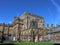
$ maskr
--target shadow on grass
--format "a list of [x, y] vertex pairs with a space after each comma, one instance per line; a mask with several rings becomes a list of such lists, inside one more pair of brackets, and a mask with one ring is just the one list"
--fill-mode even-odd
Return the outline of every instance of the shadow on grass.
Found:
[[55, 44], [52, 45], [60, 45], [60, 43], [57, 44], [56, 42]]
[[6, 43], [4, 44], [0, 44], [1, 45], [15, 45], [17, 44], [10, 43]]

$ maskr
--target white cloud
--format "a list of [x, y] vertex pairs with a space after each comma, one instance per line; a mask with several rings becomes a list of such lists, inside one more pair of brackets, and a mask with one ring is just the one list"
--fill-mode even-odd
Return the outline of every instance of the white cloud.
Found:
[[53, 0], [51, 0], [52, 4], [56, 7], [57, 11], [57, 15], [56, 13], [57, 16], [55, 22], [55, 23], [59, 23], [60, 19], [60, 6]]
[[58, 10], [60, 11], [60, 6], [53, 0], [50, 1], [53, 3], [53, 4], [57, 9]]

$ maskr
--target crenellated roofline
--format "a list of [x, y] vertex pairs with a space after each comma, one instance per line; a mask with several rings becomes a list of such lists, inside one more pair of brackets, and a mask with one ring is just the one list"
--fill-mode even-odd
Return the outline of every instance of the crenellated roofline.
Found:
[[4, 26], [2, 25], [7, 26], [13, 27], [12, 26], [14, 25], [10, 24], [0, 23], [0, 26]]
[[31, 16], [39, 18], [44, 19], [44, 17], [40, 16], [37, 15], [32, 13], [26, 12], [24, 12], [20, 17], [20, 18], [25, 15], [26, 16], [30, 15]]

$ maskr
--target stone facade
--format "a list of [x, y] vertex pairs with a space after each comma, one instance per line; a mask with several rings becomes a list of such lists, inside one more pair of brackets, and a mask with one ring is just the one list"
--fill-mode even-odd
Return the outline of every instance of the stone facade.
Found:
[[[25, 12], [19, 17], [14, 17], [14, 19], [12, 23], [13, 24], [8, 25], [10, 24], [6, 24], [5, 23], [3, 27], [3, 24], [0, 25], [0, 32], [2, 32], [4, 30], [4, 34], [8, 35], [12, 35], [12, 36], [16, 37], [16, 41], [21, 40], [19, 41], [34, 41], [35, 40], [35, 38], [36, 34], [38, 36], [39, 34], [39, 37], [43, 35], [44, 23], [44, 18], [40, 16], [37, 16], [37, 15], [26, 12]], [[2, 28], [4, 27], [4, 29]], [[33, 40], [33, 39], [34, 39], [34, 40]]]
[[3, 24], [5, 23], [1, 24], [0, 25], [0, 40], [2, 37], [2, 35], [11, 35], [12, 37], [13, 31], [13, 26], [9, 24]]
[[51, 41], [58, 42], [60, 42], [60, 26], [56, 26], [55, 28], [54, 26], [52, 32], [48, 33], [50, 34]]
[[[32, 14], [27, 12], [24, 12], [21, 16], [17, 17], [14, 17], [14, 19], [12, 23], [13, 24], [3, 24], [5, 23], [1, 24], [0, 25], [0, 37], [2, 37], [2, 33], [4, 33], [4, 35], [9, 35], [16, 38], [13, 40], [17, 41], [20, 41], [25, 42], [23, 41], [28, 42], [34, 41], [35, 42], [45, 40], [51, 39], [54, 40], [52, 36], [53, 35], [54, 36], [55, 35], [59, 36], [56, 34], [60, 34], [60, 33], [50, 33], [53, 32], [54, 28], [53, 29], [53, 25], [50, 27], [45, 27], [45, 22], [43, 17], [41, 16], [37, 16], [36, 14]], [[50, 37], [50, 35], [51, 35], [51, 36]]]
[[[21, 17], [20, 15], [20, 19], [23, 20], [23, 25], [24, 23], [23, 28], [24, 29], [20, 32], [24, 33], [21, 35], [25, 37], [22, 38], [22, 40], [28, 41], [28, 40], [32, 41], [36, 40], [34, 39], [36, 35], [39, 36], [37, 35], [42, 36], [43, 35], [44, 23], [44, 18], [39, 16], [37, 16], [34, 14], [29, 13], [25, 12], [24, 11], [24, 15], [23, 13]], [[24, 36], [25, 35], [27, 36]]]

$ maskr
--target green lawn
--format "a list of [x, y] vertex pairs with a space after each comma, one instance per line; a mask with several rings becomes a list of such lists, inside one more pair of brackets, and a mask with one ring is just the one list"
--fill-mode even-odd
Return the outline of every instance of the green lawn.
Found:
[[54, 45], [56, 43], [50, 42], [22, 42], [18, 43], [14, 43], [17, 45]]
[[[10, 45], [13, 45], [14, 44], [14, 45], [53, 45], [56, 44], [56, 43], [53, 42], [12, 42], [12, 43], [4, 43], [4, 44], [10, 44]], [[57, 43], [58, 44], [58, 43]]]

